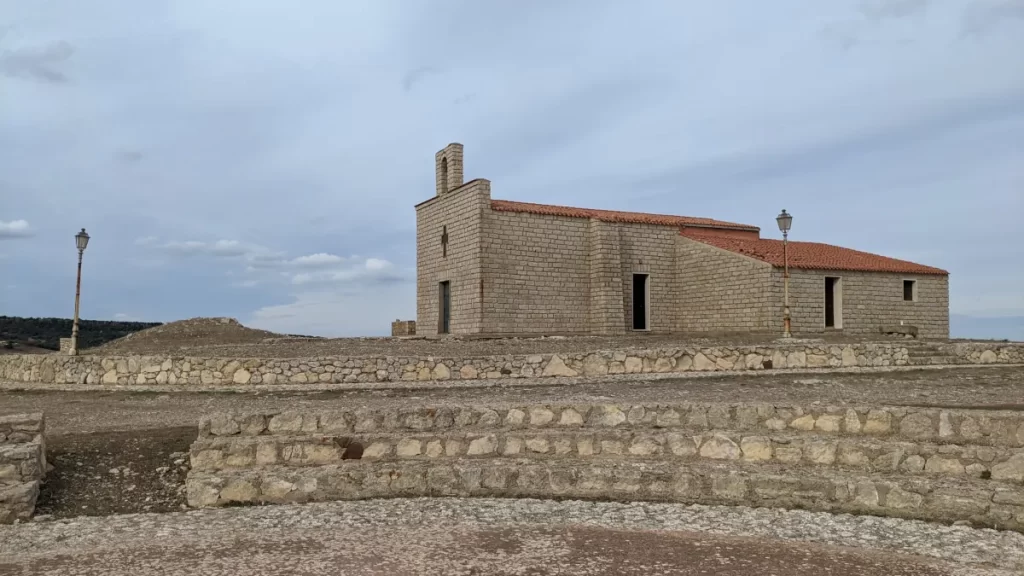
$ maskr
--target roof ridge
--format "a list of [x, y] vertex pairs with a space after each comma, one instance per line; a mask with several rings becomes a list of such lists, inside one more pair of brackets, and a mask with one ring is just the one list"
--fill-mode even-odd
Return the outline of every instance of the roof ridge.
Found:
[[752, 231], [760, 231], [759, 227], [745, 224], [723, 221], [710, 218], [685, 216], [639, 212], [577, 207], [497, 199], [491, 199], [491, 208], [498, 211], [507, 211], [569, 217], [590, 218], [611, 222], [644, 223], [677, 227], [691, 226], [701, 228], [721, 228]]

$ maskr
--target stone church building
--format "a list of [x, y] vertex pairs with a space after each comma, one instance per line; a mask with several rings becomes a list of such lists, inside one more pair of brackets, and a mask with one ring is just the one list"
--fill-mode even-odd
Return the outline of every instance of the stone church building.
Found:
[[[485, 334], [492, 335], [623, 334], [634, 331], [690, 333], [783, 333], [783, 241], [761, 238], [759, 227], [711, 219], [566, 207], [492, 199], [488, 179], [463, 180], [463, 146], [454, 142], [436, 154], [436, 196], [417, 205], [417, 334]], [[789, 241], [790, 306], [793, 336], [840, 332], [844, 334], [878, 334], [882, 326], [916, 325], [919, 338], [949, 338], [948, 273], [941, 269], [821, 243]]]

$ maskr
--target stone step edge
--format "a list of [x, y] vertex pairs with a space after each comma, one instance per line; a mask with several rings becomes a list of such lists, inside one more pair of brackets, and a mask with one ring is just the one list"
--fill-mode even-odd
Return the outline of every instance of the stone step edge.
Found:
[[491, 462], [461, 461], [440, 464], [410, 463], [359, 463], [352, 466], [326, 466], [307, 470], [282, 467], [214, 473], [191, 471], [185, 482], [188, 501], [191, 507], [209, 507], [236, 504], [279, 503], [396, 497], [461, 497], [472, 496], [664, 501], [790, 508], [899, 517], [944, 522], [965, 521], [992, 528], [1021, 530], [1024, 526], [1024, 490], [1003, 488], [981, 489], [946, 480], [927, 480], [858, 475], [788, 474], [770, 470], [744, 470], [734, 466], [672, 466], [661, 463], [623, 462], [579, 465], [512, 459]]
[[[1024, 449], [926, 443], [898, 440], [791, 433], [759, 434], [742, 431], [707, 431], [692, 435], [671, 431], [613, 429], [599, 432], [566, 430], [546, 431], [541, 430], [458, 432], [447, 434], [379, 434], [338, 437], [329, 435], [212, 437], [197, 440], [190, 447], [193, 468], [224, 469], [208, 462], [204, 453], [208, 451], [227, 451], [227, 459], [250, 446], [256, 447], [251, 459], [256, 462], [263, 449], [272, 451], [274, 460], [282, 459], [281, 448], [300, 445], [302, 454], [292, 466], [304, 466], [303, 460], [312, 460], [312, 465], [322, 464], [326, 455], [315, 455], [323, 445], [339, 461], [352, 442], [358, 442], [363, 450], [360, 457], [366, 459], [444, 458], [509, 456], [519, 454], [537, 458], [558, 457], [660, 457], [685, 461], [696, 459], [740, 460], [782, 463], [787, 465], [822, 466], [865, 472], [893, 469], [912, 474], [966, 475], [986, 480], [1024, 483]], [[474, 442], [488, 445], [482, 454], [468, 455]], [[251, 465], [240, 458], [238, 468]]]
[[468, 429], [608, 429], [627, 426], [693, 429], [796, 430], [855, 434], [866, 437], [902, 437], [912, 440], [981, 445], [1024, 446], [1024, 412], [1001, 410], [953, 410], [941, 408], [817, 406], [810, 407], [769, 404], [697, 403], [642, 403], [636, 404], [578, 403], [552, 403], [539, 405], [500, 407], [463, 406], [409, 409], [311, 411], [307, 413], [288, 411], [276, 413], [214, 413], [201, 418], [198, 437], [303, 433], [362, 434], [389, 431], [425, 432], [435, 430]]
[[17, 521], [21, 522], [29, 520], [34, 512], [36, 502], [39, 496], [41, 483], [38, 479], [9, 485], [0, 485], [0, 524], [11, 524]]
[[[883, 445], [882, 449], [854, 441], [801, 439], [792, 447], [787, 442], [790, 438], [750, 435], [740, 438], [711, 433], [698, 436], [668, 433], [662, 437], [620, 431], [601, 434], [556, 434], [508, 435], [482, 434], [456, 438], [419, 437], [415, 438], [369, 437], [362, 440], [327, 437], [299, 437], [282, 441], [277, 437], [219, 438], [213, 441], [198, 440], [189, 450], [192, 469], [212, 471], [281, 465], [297, 468], [334, 464], [350, 458], [371, 461], [429, 461], [461, 459], [482, 460], [513, 457], [544, 460], [583, 459], [590, 462], [617, 461], [626, 459], [673, 462], [679, 465], [712, 461], [738, 461], [803, 469], [821, 469], [866, 473], [897, 471], [912, 477], [961, 477], [987, 483], [1014, 485], [1024, 484], [1024, 451], [1004, 449], [987, 460], [937, 452], [924, 455], [914, 453], [910, 446]], [[352, 440], [359, 441], [358, 456], [350, 450]]]

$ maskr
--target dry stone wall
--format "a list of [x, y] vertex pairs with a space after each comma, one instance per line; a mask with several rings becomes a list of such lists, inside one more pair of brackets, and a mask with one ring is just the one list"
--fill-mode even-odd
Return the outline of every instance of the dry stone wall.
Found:
[[186, 485], [192, 506], [218, 506], [232, 503], [285, 502], [393, 496], [460, 495], [620, 498], [807, 508], [950, 521], [963, 520], [1003, 528], [1024, 529], [1024, 414], [1010, 411], [949, 410], [896, 407], [842, 407], [680, 403], [623, 405], [619, 404], [483, 406], [249, 414], [214, 414], [204, 418], [191, 452], [192, 468]]
[[0, 524], [8, 524], [29, 519], [32, 515], [46, 469], [43, 414], [36, 413], [4, 416], [0, 416]]
[[[238, 359], [153, 356], [104, 356], [12, 355], [0, 356], [0, 380], [33, 383], [132, 385], [215, 385], [404, 382], [519, 378], [595, 376], [610, 374], [675, 373], [703, 371], [902, 366], [912, 364], [906, 345], [893, 343], [860, 343], [844, 345], [802, 344], [692, 348], [629, 349], [568, 354], [514, 355], [466, 358], [416, 357], [342, 357], [275, 359], [247, 358]], [[999, 364], [1024, 363], [1024, 344], [957, 343], [940, 345], [949, 362], [972, 364]]]

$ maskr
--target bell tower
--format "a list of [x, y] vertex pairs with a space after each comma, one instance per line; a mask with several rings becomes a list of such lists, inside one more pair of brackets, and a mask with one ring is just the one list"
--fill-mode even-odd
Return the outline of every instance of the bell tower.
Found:
[[463, 145], [458, 143], [451, 143], [435, 154], [436, 190], [438, 196], [443, 195], [457, 188], [463, 184]]

